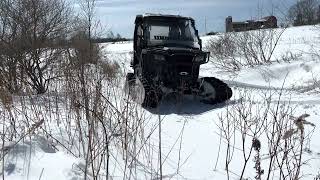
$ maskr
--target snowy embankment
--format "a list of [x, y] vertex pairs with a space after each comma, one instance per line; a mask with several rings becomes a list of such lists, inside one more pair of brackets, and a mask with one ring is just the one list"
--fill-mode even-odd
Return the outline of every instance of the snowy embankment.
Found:
[[[263, 110], [259, 105], [263, 106], [268, 97], [273, 105], [279, 102], [294, 109], [294, 113], [292, 115], [297, 117], [305, 113], [310, 114], [308, 120], [316, 125], [315, 129], [306, 127], [312, 135], [311, 141], [307, 145], [304, 155], [308, 165], [303, 166], [301, 174], [304, 179], [312, 179], [317, 175], [320, 170], [320, 145], [317, 141], [320, 136], [319, 125], [319, 115], [317, 110], [320, 106], [320, 62], [320, 45], [319, 28], [312, 26], [306, 26], [304, 27], [292, 27], [285, 30], [275, 50], [273, 59], [279, 59], [289, 53], [295, 56], [294, 60], [287, 62], [275, 62], [271, 64], [244, 68], [235, 73], [226, 72], [214, 67], [214, 62], [203, 65], [200, 72], [200, 76], [212, 76], [220, 78], [226, 82], [233, 88], [234, 94], [233, 99], [228, 106], [221, 106], [213, 107], [197, 103], [189, 99], [181, 100], [184, 102], [176, 102], [170, 98], [162, 104], [157, 112], [150, 113], [165, 115], [162, 124], [162, 136], [165, 146], [164, 150], [168, 155], [168, 160], [164, 164], [165, 173], [177, 179], [227, 179], [227, 174], [225, 170], [225, 147], [226, 141], [224, 138], [220, 139], [221, 135], [219, 117], [227, 111], [232, 108], [231, 106], [238, 103], [243, 100], [254, 101], [257, 107], [253, 105], [251, 113], [258, 113]], [[235, 147], [232, 153], [233, 160], [230, 166], [230, 176], [237, 179], [241, 176], [243, 162], [241, 144], [234, 143]], [[126, 45], [109, 45], [106, 49], [110, 52], [115, 52], [110, 57], [117, 57], [116, 53], [132, 52], [132, 47], [131, 43]], [[244, 173], [244, 178], [255, 178], [255, 172], [253, 158], [248, 163], [247, 168]], [[262, 158], [262, 167], [267, 168], [269, 163], [266, 150], [264, 155], [266, 156]], [[202, 37], [205, 47], [207, 41], [215, 36]], [[241, 134], [235, 137], [234, 141], [240, 141]], [[249, 137], [246, 143], [251, 144], [252, 137]], [[272, 179], [278, 179], [278, 175], [274, 175]], [[157, 114], [153, 119], [157, 120]], [[266, 178], [266, 175], [261, 178]]]
[[[306, 113], [310, 115], [307, 120], [315, 125], [315, 127], [305, 127], [305, 133], [312, 139], [304, 144], [303, 155], [306, 164], [301, 167], [301, 173], [302, 179], [313, 179], [320, 172], [320, 144], [317, 140], [320, 136], [320, 115], [318, 111], [320, 107], [320, 66], [319, 51], [320, 45], [319, 30], [311, 26], [288, 28], [283, 34], [275, 51], [275, 59], [291, 51], [297, 57], [294, 61], [286, 62], [275, 62], [271, 64], [244, 68], [235, 73], [226, 72], [216, 68], [212, 62], [201, 66], [200, 76], [214, 76], [222, 79], [232, 87], [234, 95], [229, 103], [215, 106], [207, 105], [186, 97], [180, 101], [170, 96], [164, 99], [159, 108], [155, 110], [149, 110], [141, 109], [143, 115], [146, 119], [143, 132], [148, 146], [139, 151], [135, 157], [137, 165], [130, 179], [152, 179], [159, 171], [159, 122], [161, 122], [161, 157], [163, 179], [192, 179], [196, 180], [227, 179], [228, 175], [232, 179], [237, 179], [241, 176], [244, 162], [243, 155], [243, 148], [249, 151], [252, 139], [249, 132], [245, 144], [241, 144], [244, 133], [237, 129], [230, 133], [229, 143], [230, 147], [228, 148], [228, 139], [222, 130], [222, 124], [231, 119], [226, 114], [238, 108], [243, 108], [247, 110], [246, 116], [256, 118], [261, 116], [272, 119], [270, 115], [263, 116], [266, 104], [284, 111], [290, 108], [291, 115], [297, 117]], [[14, 151], [10, 151], [3, 167], [5, 179], [20, 180], [24, 179], [69, 180], [83, 179], [82, 172], [79, 168], [83, 166], [83, 159], [75, 157], [58, 143], [50, 149], [51, 145], [46, 145], [47, 141], [41, 141], [41, 137], [36, 137], [18, 144]], [[130, 71], [130, 62], [133, 50], [131, 42], [120, 44], [102, 44], [105, 52], [105, 57], [118, 63], [122, 69], [123, 73]], [[270, 161], [270, 155], [267, 148], [268, 140], [265, 135], [269, 126], [263, 126], [259, 138], [261, 142], [261, 167], [265, 173], [261, 175], [263, 180], [267, 178]], [[112, 179], [125, 179], [124, 174], [123, 154], [114, 152], [110, 161]], [[242, 177], [252, 179], [256, 176], [253, 151]], [[62, 132], [53, 132], [57, 129], [48, 127], [58, 138], [65, 137]], [[270, 175], [270, 179], [279, 179], [279, 170], [275, 169], [275, 173]], [[203, 37], [204, 46], [210, 37]], [[226, 169], [226, 163], [229, 159], [228, 173]]]

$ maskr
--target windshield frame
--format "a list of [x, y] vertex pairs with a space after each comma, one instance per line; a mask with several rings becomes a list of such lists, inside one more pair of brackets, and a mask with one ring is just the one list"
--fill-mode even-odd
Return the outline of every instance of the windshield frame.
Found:
[[[144, 32], [145, 30], [144, 37], [147, 42], [147, 46], [151, 47], [156, 46], [179, 46], [193, 48], [197, 49], [201, 49], [201, 44], [197, 29], [195, 28], [195, 24], [193, 19], [183, 18], [154, 18], [150, 19], [147, 19], [144, 24]], [[180, 35], [183, 34], [187, 39], [170, 39], [169, 36], [170, 31], [172, 26], [180, 27]], [[167, 32], [162, 32], [164, 33], [168, 33], [168, 35], [166, 36], [158, 36], [156, 39], [156, 36], [150, 31], [150, 27], [164, 27], [165, 31], [169, 31]], [[187, 29], [184, 29], [184, 33], [181, 33], [182, 32], [182, 28], [181, 28], [183, 23], [184, 23], [188, 24], [183, 26]], [[189, 31], [190, 35], [188, 38], [186, 35], [186, 30], [190, 30]], [[188, 25], [188, 29], [187, 28]]]

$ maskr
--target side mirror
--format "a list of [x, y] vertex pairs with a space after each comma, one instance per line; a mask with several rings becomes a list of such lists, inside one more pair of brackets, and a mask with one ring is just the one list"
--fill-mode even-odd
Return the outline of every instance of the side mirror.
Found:
[[210, 59], [210, 52], [206, 52], [206, 61], [204, 62], [208, 63]]

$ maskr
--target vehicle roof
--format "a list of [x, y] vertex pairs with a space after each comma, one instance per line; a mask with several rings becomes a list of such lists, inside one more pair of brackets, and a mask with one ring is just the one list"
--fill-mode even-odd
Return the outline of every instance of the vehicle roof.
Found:
[[136, 16], [136, 20], [138, 18], [144, 18], [142, 19], [147, 18], [145, 19], [150, 18], [172, 18], [183, 19], [187, 19], [195, 21], [194, 20], [194, 19], [190, 17], [188, 17], [177, 15], [162, 14], [146, 13], [145, 14], [139, 15]]

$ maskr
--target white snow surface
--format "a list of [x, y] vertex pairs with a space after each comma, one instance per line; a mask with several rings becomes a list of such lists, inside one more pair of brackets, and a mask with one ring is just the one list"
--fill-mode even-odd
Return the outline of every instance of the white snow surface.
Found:
[[[320, 116], [319, 112], [320, 104], [319, 85], [314, 84], [320, 80], [320, 57], [313, 55], [315, 51], [319, 53], [320, 43], [319, 35], [320, 30], [311, 25], [301, 27], [291, 27], [286, 29], [275, 52], [275, 57], [290, 51], [299, 54], [298, 59], [291, 62], [275, 62], [271, 64], [244, 68], [237, 72], [227, 72], [215, 67], [213, 62], [201, 66], [200, 76], [212, 76], [222, 79], [231, 86], [234, 95], [228, 104], [214, 106], [196, 102], [191, 98], [185, 98], [178, 102], [172, 97], [165, 98], [157, 110], [143, 110], [150, 119], [145, 131], [149, 133], [152, 126], [158, 123], [158, 118], [162, 118], [162, 139], [163, 169], [164, 179], [187, 179], [198, 180], [227, 179], [225, 167], [226, 142], [223, 138], [220, 145], [221, 135], [219, 128], [219, 117], [234, 105], [247, 98], [242, 96], [244, 92], [248, 92], [254, 97], [257, 104], [265, 100], [261, 94], [266, 93], [274, 94], [272, 101], [276, 101], [279, 96], [279, 92], [284, 89], [279, 102], [288, 103], [295, 108], [294, 115], [299, 116], [307, 112], [311, 116], [306, 119], [316, 125], [314, 130], [310, 127], [305, 130], [312, 133], [311, 141], [308, 145], [311, 151], [304, 153], [305, 160], [309, 160], [302, 168], [303, 179], [313, 179], [320, 171], [320, 141], [316, 140], [320, 138]], [[10, 153], [5, 164], [5, 180], [39, 179], [48, 180], [74, 180], [82, 178], [76, 167], [81, 163], [83, 159], [76, 158], [57, 145], [55, 150], [43, 149], [38, 137], [27, 142], [19, 143], [14, 152]], [[116, 44], [107, 43], [103, 44], [106, 58], [117, 62], [125, 72], [132, 71], [129, 64], [132, 57], [133, 46], [132, 42], [114, 43]], [[232, 161], [230, 165], [231, 172], [230, 179], [239, 179], [243, 158], [240, 150], [241, 144], [236, 143]], [[253, 160], [249, 160], [247, 169], [244, 174], [244, 178], [254, 179], [255, 173]], [[158, 134], [157, 129], [151, 137], [156, 150], [158, 146]], [[114, 179], [124, 179], [120, 171], [114, 171]], [[262, 158], [262, 169], [268, 166], [268, 158]], [[202, 37], [204, 44], [212, 37]], [[240, 133], [235, 140], [240, 142], [241, 138]], [[142, 175], [138, 179], [149, 179]], [[253, 107], [252, 113], [258, 108]], [[251, 137], [247, 140], [251, 143]], [[262, 179], [267, 178], [263, 174]], [[121, 159], [120, 153], [117, 158]], [[155, 163], [157, 157], [155, 152]], [[263, 155], [267, 151], [262, 151]]]

